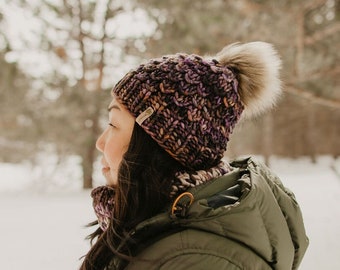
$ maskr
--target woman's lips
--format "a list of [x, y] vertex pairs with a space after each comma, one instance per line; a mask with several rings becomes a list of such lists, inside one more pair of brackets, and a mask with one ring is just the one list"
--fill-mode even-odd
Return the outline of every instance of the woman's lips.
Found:
[[102, 167], [102, 172], [104, 175], [109, 172], [110, 168], [111, 167]]
[[108, 172], [110, 169], [110, 168], [104, 158], [104, 156], [101, 160], [102, 170], [103, 174], [104, 172]]

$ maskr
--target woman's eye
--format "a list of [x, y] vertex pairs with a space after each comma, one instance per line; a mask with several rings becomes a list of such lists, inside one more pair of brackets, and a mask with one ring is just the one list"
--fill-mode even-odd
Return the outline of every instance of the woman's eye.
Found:
[[108, 125], [114, 128], [115, 128], [117, 127], [112, 124], [110, 122]]

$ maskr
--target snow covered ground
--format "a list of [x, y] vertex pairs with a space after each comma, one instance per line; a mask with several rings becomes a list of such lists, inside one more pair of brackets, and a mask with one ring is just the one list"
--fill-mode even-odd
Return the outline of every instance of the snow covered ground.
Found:
[[[16, 166], [5, 164], [0, 164], [0, 213], [1, 217], [0, 228], [1, 243], [0, 248], [0, 264], [2, 270], [44, 270], [77, 269], [80, 263], [79, 259], [89, 249], [89, 243], [83, 239], [93, 230], [83, 227], [95, 218], [92, 209], [89, 191], [80, 191], [76, 188], [68, 190], [60, 189], [38, 192], [32, 186], [30, 167], [25, 165]], [[295, 194], [304, 214], [306, 228], [310, 239], [310, 245], [300, 269], [305, 270], [323, 269], [328, 270], [340, 270], [340, 160], [334, 161], [328, 157], [320, 157], [315, 165], [307, 159], [292, 160], [282, 159], [272, 159], [271, 166], [280, 177], [287, 187], [291, 189]]]

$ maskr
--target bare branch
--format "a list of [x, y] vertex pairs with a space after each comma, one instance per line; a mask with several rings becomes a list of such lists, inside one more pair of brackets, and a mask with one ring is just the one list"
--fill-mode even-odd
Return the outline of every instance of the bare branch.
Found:
[[79, 12], [79, 21], [78, 19], [79, 24], [77, 25], [78, 29], [78, 35], [79, 35], [77, 39], [79, 41], [79, 45], [81, 53], [82, 71], [81, 84], [86, 90], [85, 72], [86, 74], [86, 60], [85, 53], [84, 36], [81, 28], [81, 24], [83, 20], [83, 13], [81, 1], [80, 0], [78, 4]]
[[297, 31], [296, 38], [296, 51], [295, 64], [294, 68], [295, 74], [298, 79], [302, 79], [301, 65], [304, 53], [304, 37], [305, 33], [304, 28], [304, 14], [303, 12], [299, 12], [296, 16], [296, 22], [297, 20], [296, 26], [297, 28], [296, 33]]
[[236, 7], [240, 10], [240, 12], [246, 15], [251, 15], [255, 14], [259, 12], [268, 12], [268, 8], [265, 8], [267, 7], [257, 3], [256, 3], [253, 1], [246, 0], [242, 0], [242, 1], [235, 2], [235, 4], [237, 3]]
[[328, 1], [326, 0], [316, 0], [314, 1], [308, 1], [308, 3], [306, 3], [303, 7], [304, 12], [307, 12], [316, 8], [320, 7], [320, 6], [325, 4]]
[[305, 37], [304, 42], [307, 45], [312, 45], [317, 42], [321, 40], [322, 40], [328, 36], [333, 35], [340, 31], [340, 22], [337, 22], [327, 27], [326, 28], [316, 32], [313, 35]]
[[303, 78], [294, 78], [287, 83], [293, 85], [295, 85], [293, 84], [309, 81], [320, 78], [321, 77], [328, 77], [328, 78], [333, 76], [334, 77], [340, 77], [340, 67], [338, 66], [330, 68], [320, 70], [316, 72], [306, 74], [305, 73]]
[[104, 18], [103, 26], [104, 32], [102, 38], [100, 39], [101, 43], [100, 59], [98, 65], [97, 63], [97, 67], [99, 71], [99, 75], [97, 81], [96, 90], [101, 90], [101, 87], [104, 75], [104, 70], [103, 72], [104, 66], [105, 48], [104, 43], [105, 45], [105, 39], [107, 38], [106, 29], [107, 24], [109, 17], [110, 5], [111, 1], [108, 1], [106, 6], [106, 10]]
[[335, 109], [340, 109], [340, 100], [333, 100], [318, 96], [310, 92], [300, 88], [298, 88], [292, 85], [286, 85], [285, 91], [296, 96], [306, 99], [314, 103], [328, 107]]

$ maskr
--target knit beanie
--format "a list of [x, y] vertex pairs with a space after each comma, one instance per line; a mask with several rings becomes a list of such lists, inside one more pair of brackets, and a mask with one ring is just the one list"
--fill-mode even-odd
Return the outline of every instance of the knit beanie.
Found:
[[196, 170], [207, 169], [217, 165], [222, 158], [226, 150], [230, 135], [241, 116], [247, 118], [257, 115], [269, 108], [274, 104], [281, 91], [279, 73], [281, 62], [276, 52], [270, 44], [262, 42], [253, 42], [242, 44], [238, 43], [227, 46], [214, 57], [202, 57], [197, 55], [181, 53], [151, 60], [126, 74], [111, 91], [135, 118], [137, 123], [164, 149], [174, 158], [187, 168]]

